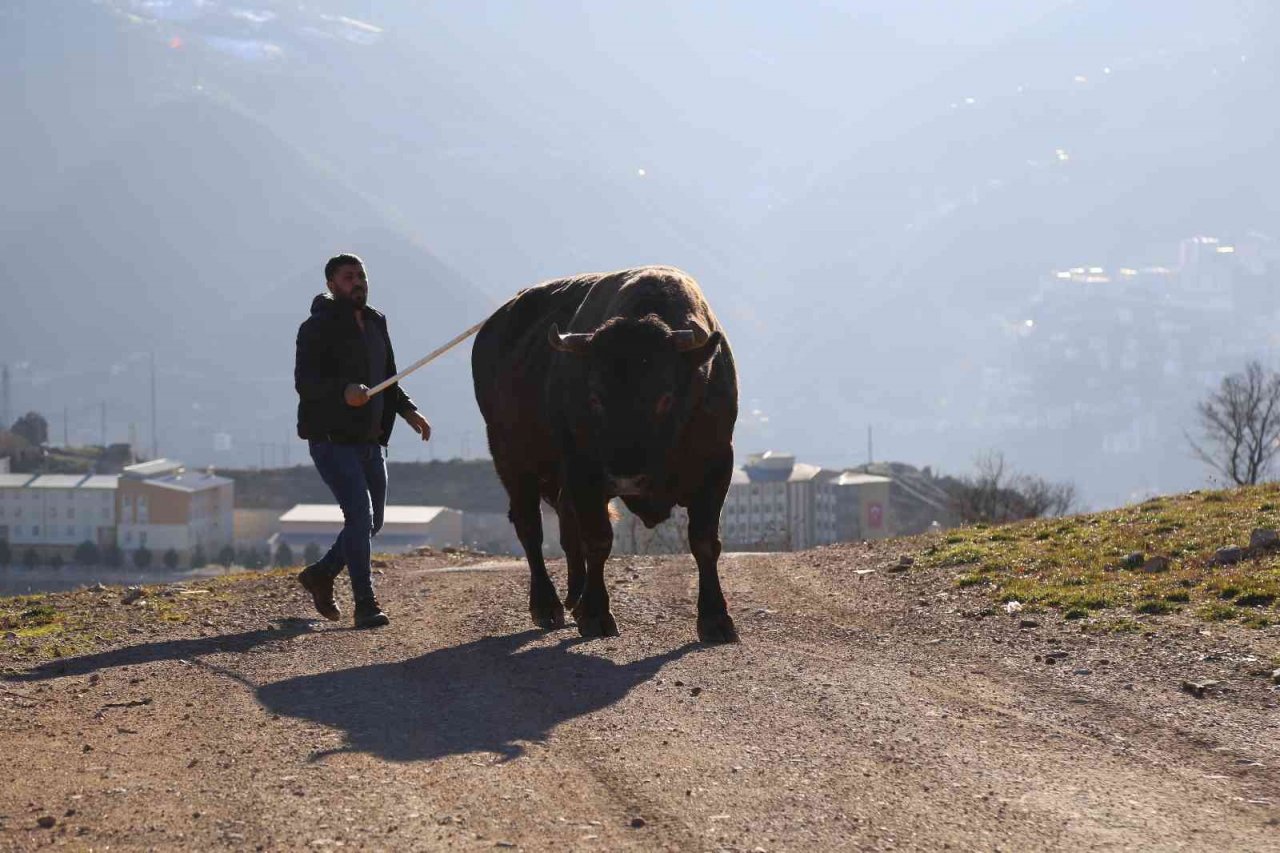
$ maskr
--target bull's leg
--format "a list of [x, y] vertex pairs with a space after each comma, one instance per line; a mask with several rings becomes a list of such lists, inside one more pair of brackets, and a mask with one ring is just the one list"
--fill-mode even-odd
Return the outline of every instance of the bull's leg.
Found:
[[699, 576], [697, 631], [700, 640], [705, 643], [729, 643], [738, 641], [738, 636], [732, 619], [728, 613], [718, 574], [718, 560], [722, 551], [719, 529], [720, 514], [732, 475], [733, 460], [732, 450], [728, 449], [709, 466], [703, 484], [688, 506], [689, 518], [688, 540], [691, 552], [697, 563]]
[[543, 532], [537, 485], [535, 481], [512, 491], [509, 517], [514, 526], [526, 555], [530, 570], [529, 610], [533, 621], [538, 627], [548, 630], [565, 627], [564, 608], [560, 603], [554, 586], [548, 574], [542, 550]]
[[612, 550], [613, 532], [608, 513], [607, 502], [602, 492], [592, 490], [586, 493], [575, 492], [573, 499], [586, 571], [582, 594], [575, 612], [580, 635], [584, 637], [606, 637], [619, 635], [616, 623], [609, 609], [609, 598], [604, 579], [604, 566]]
[[578, 609], [585, 584], [586, 574], [586, 567], [580, 531], [577, 518], [573, 511], [572, 501], [563, 496], [557, 508], [560, 522], [560, 541], [566, 557], [567, 567], [567, 591], [563, 606], [571, 611], [576, 620], [581, 615]]

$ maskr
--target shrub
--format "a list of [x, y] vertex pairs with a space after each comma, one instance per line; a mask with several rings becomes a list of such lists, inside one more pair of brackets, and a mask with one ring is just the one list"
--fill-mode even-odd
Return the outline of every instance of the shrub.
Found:
[[74, 561], [79, 565], [90, 566], [99, 565], [102, 555], [97, 545], [91, 541], [87, 540], [80, 543], [77, 547], [74, 553]]

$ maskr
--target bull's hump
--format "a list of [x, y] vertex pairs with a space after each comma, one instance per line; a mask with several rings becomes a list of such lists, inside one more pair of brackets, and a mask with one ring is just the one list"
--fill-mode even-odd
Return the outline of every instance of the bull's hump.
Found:
[[696, 321], [705, 328], [714, 328], [718, 326], [696, 281], [688, 274], [678, 268], [667, 266], [646, 266], [593, 275], [590, 290], [574, 317], [570, 330], [576, 332], [589, 332], [611, 318], [621, 316], [641, 317], [651, 313], [657, 314], [674, 328], [688, 328], [690, 321]]

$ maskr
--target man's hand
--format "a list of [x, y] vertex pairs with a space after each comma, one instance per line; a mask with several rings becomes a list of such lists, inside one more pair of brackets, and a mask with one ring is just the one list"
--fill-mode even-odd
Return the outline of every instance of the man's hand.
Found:
[[424, 416], [418, 411], [413, 411], [404, 417], [407, 422], [421, 437], [424, 442], [429, 441], [431, 434], [431, 426]]
[[368, 387], [362, 384], [351, 384], [346, 386], [344, 393], [344, 399], [347, 405], [353, 407], [361, 407], [368, 403], [369, 399], [368, 391]]

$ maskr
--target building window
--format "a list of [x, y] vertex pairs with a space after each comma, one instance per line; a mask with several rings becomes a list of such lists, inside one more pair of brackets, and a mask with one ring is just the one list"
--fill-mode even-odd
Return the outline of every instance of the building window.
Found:
[[40, 536], [40, 529], [38, 525], [32, 526], [32, 536]]

